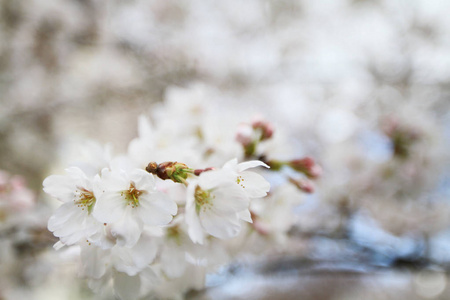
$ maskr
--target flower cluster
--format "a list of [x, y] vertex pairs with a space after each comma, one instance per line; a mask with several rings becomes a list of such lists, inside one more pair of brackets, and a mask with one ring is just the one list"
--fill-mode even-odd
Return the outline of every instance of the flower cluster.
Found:
[[[71, 245], [80, 249], [82, 275], [88, 279], [90, 287], [97, 291], [108, 291], [111, 284], [115, 293], [120, 299], [137, 299], [149, 294], [162, 298], [179, 296], [189, 290], [204, 288], [206, 274], [215, 270], [243, 252], [256, 252], [248, 242], [252, 240], [260, 253], [263, 249], [260, 245], [281, 244], [293, 223], [290, 210], [298, 203], [299, 194], [313, 190], [311, 181], [320, 175], [320, 167], [310, 158], [287, 160], [274, 159], [263, 147], [275, 137], [273, 125], [262, 118], [255, 119], [250, 126], [226, 116], [228, 124], [236, 124], [218, 131], [217, 120], [206, 118], [204, 99], [193, 97], [194, 101], [186, 101], [182, 98], [173, 98], [151, 116], [157, 125], [152, 124], [147, 117], [141, 116], [138, 121], [139, 136], [130, 142], [127, 155], [113, 156], [109, 147], [104, 148], [104, 155], [99, 154], [100, 146], [90, 143], [92, 157], [83, 162], [78, 162], [65, 170], [65, 174], [48, 176], [43, 183], [45, 192], [62, 202], [48, 222], [48, 229], [60, 240], [54, 245], [55, 250]], [[273, 164], [280, 173], [285, 166], [304, 176], [300, 178], [286, 180], [288, 187], [280, 186], [281, 193], [275, 189], [268, 195], [270, 184], [259, 172], [269, 172]], [[246, 125], [253, 131], [250, 143], [243, 141], [242, 130]], [[184, 126], [174, 128], [173, 117], [184, 121]]]
[[[155, 266], [160, 266], [159, 273], [164, 274], [164, 278], [180, 277], [190, 261], [195, 266], [195, 257], [204, 258], [196, 244], [214, 244], [211, 238], [226, 239], [237, 236], [241, 229], [241, 221], [252, 222], [249, 206], [251, 199], [264, 197], [269, 190], [269, 183], [260, 175], [248, 169], [260, 166], [268, 166], [258, 160], [238, 164], [234, 158], [219, 169], [201, 172], [192, 170], [184, 164], [166, 162], [157, 166], [159, 178], [172, 180], [187, 185], [185, 204], [176, 202], [168, 192], [157, 188], [155, 175], [138, 168], [121, 167], [113, 162], [98, 174], [89, 178], [80, 168], [74, 167], [68, 168], [65, 175], [50, 175], [43, 183], [45, 192], [63, 202], [48, 222], [48, 228], [61, 240], [54, 246], [57, 248], [76, 244], [81, 246], [83, 270], [88, 277], [98, 280], [107, 275], [112, 275], [116, 281], [126, 276], [139, 282], [143, 272], [155, 272]], [[119, 289], [131, 287], [120, 283], [114, 284], [118, 294], [129, 300], [131, 291]], [[192, 257], [189, 261], [187, 253]]]

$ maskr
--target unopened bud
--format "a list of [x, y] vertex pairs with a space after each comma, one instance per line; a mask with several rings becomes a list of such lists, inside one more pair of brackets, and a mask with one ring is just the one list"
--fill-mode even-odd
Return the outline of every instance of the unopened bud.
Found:
[[170, 179], [166, 172], [166, 166], [169, 162], [162, 163], [158, 165], [156, 162], [150, 162], [146, 168], [146, 171], [155, 175], [159, 177], [160, 179], [165, 180]]
[[146, 171], [152, 174], [157, 174], [158, 164], [155, 162], [150, 162], [146, 168]]
[[183, 163], [175, 162], [163, 162], [165, 163], [161, 163], [159, 167], [164, 170], [166, 174], [170, 177], [174, 176], [176, 174], [181, 172], [185, 169], [188, 169], [187, 165]]
[[318, 165], [317, 165], [313, 159], [309, 157], [306, 157], [302, 159], [297, 159], [289, 161], [288, 165], [293, 169], [299, 172], [303, 173], [307, 176], [311, 178], [316, 178], [322, 175], [322, 168]]
[[274, 132], [274, 129], [272, 123], [269, 122], [261, 119], [260, 119], [253, 121], [252, 124], [253, 129], [257, 129], [261, 130], [261, 135], [260, 139], [261, 141], [266, 140], [271, 138]]
[[190, 170], [186, 164], [177, 162], [164, 162], [157, 165], [156, 162], [150, 162], [146, 168], [147, 172], [157, 175], [161, 179], [165, 180], [169, 179], [175, 182], [183, 182], [187, 178], [188, 174], [187, 170]]

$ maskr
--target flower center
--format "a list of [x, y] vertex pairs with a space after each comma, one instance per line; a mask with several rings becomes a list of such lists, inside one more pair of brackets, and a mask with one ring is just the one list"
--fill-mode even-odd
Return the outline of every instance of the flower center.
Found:
[[174, 240], [177, 245], [180, 246], [181, 244], [181, 231], [178, 225], [176, 226], [174, 226], [167, 228], [166, 234], [168, 239], [170, 239]]
[[76, 191], [74, 192], [75, 196], [74, 200], [73, 200], [75, 205], [82, 208], [83, 211], [86, 208], [89, 214], [92, 212], [96, 199], [93, 193], [93, 192], [90, 191], [83, 187], [77, 187]]
[[139, 196], [143, 194], [146, 191], [139, 190], [135, 187], [135, 183], [133, 182], [130, 183], [130, 188], [121, 192], [121, 196], [122, 196], [126, 199], [127, 205], [131, 205], [132, 208], [138, 207], [139, 205]]
[[242, 187], [243, 188], [245, 188], [244, 181], [243, 183], [244, 179], [240, 176], [238, 176], [236, 180], [236, 183]]
[[195, 200], [196, 208], [197, 213], [203, 208], [204, 211], [212, 206], [212, 201], [215, 197], [216, 196], [212, 195], [210, 190], [204, 190], [197, 186], [195, 190], [194, 196]]

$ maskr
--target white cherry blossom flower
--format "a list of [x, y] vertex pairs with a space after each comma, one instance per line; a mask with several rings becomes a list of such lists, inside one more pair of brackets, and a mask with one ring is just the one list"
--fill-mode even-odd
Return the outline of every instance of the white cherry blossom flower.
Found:
[[102, 188], [104, 192], [98, 197], [96, 208], [92, 215], [101, 223], [111, 224], [110, 233], [116, 240], [119, 245], [130, 247], [134, 246], [140, 238], [144, 225], [156, 226], [167, 225], [172, 219], [172, 215], [177, 214], [177, 204], [163, 193], [157, 191], [156, 189], [153, 175], [141, 169], [137, 169], [127, 172], [123, 170], [115, 171], [104, 169], [102, 172]]
[[221, 239], [225, 239], [233, 237], [237, 235], [241, 228], [241, 220], [252, 222], [249, 209], [250, 199], [265, 196], [270, 187], [269, 183], [263, 179], [260, 175], [246, 170], [249, 168], [265, 164], [261, 162], [253, 161], [237, 165], [237, 160], [230, 160], [221, 170], [208, 171], [201, 174], [198, 179], [189, 184], [187, 193], [186, 212], [186, 221], [189, 227], [188, 234], [195, 243], [203, 244], [205, 239], [205, 233]]
[[98, 177], [91, 179], [86, 176], [83, 171], [76, 167], [66, 169], [67, 175], [52, 175], [46, 178], [43, 183], [44, 191], [64, 203], [56, 211], [52, 217], [48, 220], [48, 229], [57, 237], [59, 237], [61, 242], [66, 245], [71, 245], [83, 239], [98, 239], [103, 229], [102, 224], [97, 221], [92, 215], [99, 191], [98, 188]]
[[261, 166], [268, 168], [270, 167], [268, 165], [258, 160], [249, 161], [237, 164], [239, 163], [236, 158], [227, 162], [222, 169], [231, 171], [236, 178], [236, 182], [244, 191], [249, 198], [258, 198], [266, 196], [270, 188], [269, 182], [262, 176], [254, 172], [247, 171], [247, 169], [256, 167]]

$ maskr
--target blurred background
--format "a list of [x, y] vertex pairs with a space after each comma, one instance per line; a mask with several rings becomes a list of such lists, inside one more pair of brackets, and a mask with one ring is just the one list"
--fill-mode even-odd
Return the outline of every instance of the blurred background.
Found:
[[[12, 284], [19, 287], [9, 294], [21, 300], [33, 290], [35, 299], [61, 299], [65, 292], [50, 294], [40, 286], [57, 286], [56, 274], [74, 272], [60, 269], [55, 273], [50, 264], [53, 238], [45, 229], [51, 206], [41, 192], [43, 179], [53, 172], [59, 173], [75, 155], [78, 144], [90, 140], [112, 144], [115, 152], [126, 152], [128, 143], [137, 135], [137, 119], [140, 114], [148, 114], [174, 97], [207, 99], [210, 105], [247, 116], [262, 115], [283, 132], [297, 156], [311, 156], [323, 167], [323, 175], [315, 185], [315, 193], [305, 196], [301, 205], [295, 207], [295, 220], [289, 232], [290, 240], [283, 252], [271, 251], [265, 259], [236, 264], [209, 278], [207, 290], [192, 295], [193, 299], [371, 299], [449, 299], [450, 233], [449, 171], [450, 103], [450, 2], [443, 0], [252, 0], [244, 1], [54, 0], [0, 0], [0, 187], [11, 183], [20, 193], [19, 207], [37, 206], [26, 218], [27, 226], [24, 230], [7, 218], [7, 210], [0, 204], [0, 222], [4, 223], [0, 236], [0, 288]], [[74, 299], [95, 297], [81, 286], [68, 294]], [[22, 267], [12, 270], [6, 258], [21, 259]], [[0, 188], [0, 198], [6, 199], [10, 190]]]

